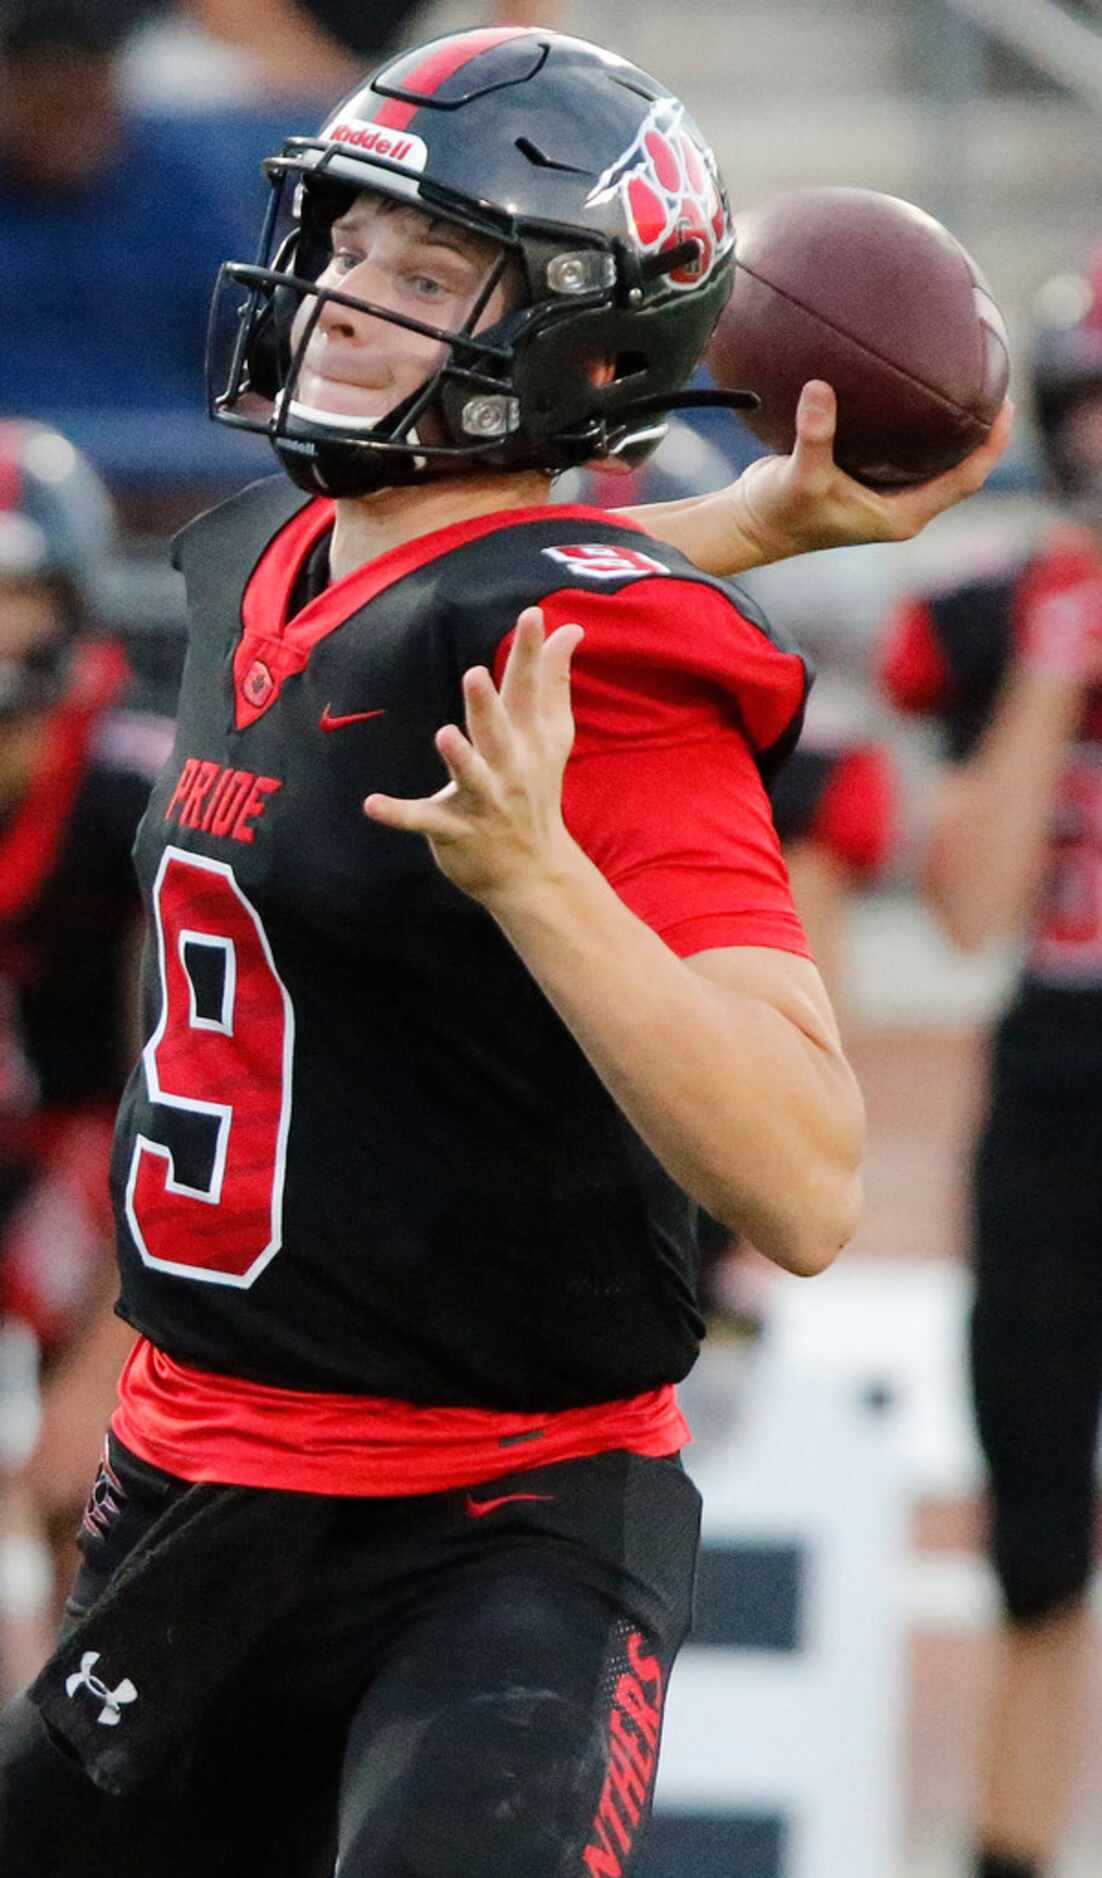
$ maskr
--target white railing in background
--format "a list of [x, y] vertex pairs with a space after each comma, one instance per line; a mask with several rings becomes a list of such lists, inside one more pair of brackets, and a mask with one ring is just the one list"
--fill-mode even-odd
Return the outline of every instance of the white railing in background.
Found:
[[948, 0], [955, 10], [1010, 47], [1049, 78], [1071, 90], [1091, 106], [1102, 110], [1102, 34], [1088, 23], [1067, 13], [1055, 0]]

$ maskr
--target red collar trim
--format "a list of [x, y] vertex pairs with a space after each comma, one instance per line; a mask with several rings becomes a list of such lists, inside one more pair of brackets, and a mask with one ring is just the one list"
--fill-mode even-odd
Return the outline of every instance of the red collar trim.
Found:
[[[319, 497], [292, 516], [265, 550], [247, 584], [242, 601], [243, 633], [234, 656], [235, 723], [239, 731], [249, 727], [275, 703], [285, 679], [304, 668], [315, 645], [391, 586], [427, 564], [499, 530], [554, 520], [609, 523], [609, 511], [586, 505], [546, 505], [500, 511], [435, 530], [388, 551], [333, 583], [295, 615], [288, 617], [291, 594], [305, 560], [333, 525], [334, 503]], [[617, 514], [615, 524], [645, 535], [642, 525]]]

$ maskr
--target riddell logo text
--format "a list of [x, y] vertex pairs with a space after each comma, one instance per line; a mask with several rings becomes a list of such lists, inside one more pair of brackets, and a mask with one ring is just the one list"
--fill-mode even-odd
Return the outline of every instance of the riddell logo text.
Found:
[[404, 167], [420, 171], [425, 168], [428, 152], [423, 139], [412, 134], [399, 135], [365, 121], [352, 119], [340, 121], [328, 128], [324, 134], [331, 142], [347, 145]]
[[185, 762], [179, 779], [165, 812], [165, 821], [176, 821], [181, 826], [246, 843], [254, 841], [254, 824], [265, 812], [269, 798], [282, 788], [281, 781], [249, 771], [226, 767], [212, 761], [189, 757]]
[[663, 1691], [662, 1670], [656, 1657], [643, 1654], [643, 1637], [634, 1631], [627, 1640], [628, 1669], [618, 1677], [609, 1720], [608, 1749], [609, 1767], [583, 1859], [586, 1878], [621, 1878], [651, 1792], [658, 1753]]

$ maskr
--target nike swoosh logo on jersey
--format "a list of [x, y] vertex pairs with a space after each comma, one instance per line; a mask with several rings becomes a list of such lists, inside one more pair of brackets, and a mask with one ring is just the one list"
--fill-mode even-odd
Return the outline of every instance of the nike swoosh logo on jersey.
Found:
[[385, 709], [379, 709], [338, 715], [333, 712], [331, 704], [326, 704], [320, 718], [320, 726], [323, 731], [331, 732], [347, 726], [377, 718], [386, 714]]
[[553, 1502], [557, 1496], [537, 1493], [515, 1493], [483, 1501], [476, 1501], [469, 1493], [466, 1498], [466, 1510], [470, 1517], [481, 1517], [505, 1505], [516, 1502]]

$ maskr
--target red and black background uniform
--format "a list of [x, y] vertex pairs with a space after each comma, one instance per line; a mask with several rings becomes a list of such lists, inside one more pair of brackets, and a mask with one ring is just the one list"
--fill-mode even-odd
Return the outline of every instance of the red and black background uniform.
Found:
[[[739, 595], [601, 510], [553, 508], [499, 514], [416, 539], [299, 604], [304, 569], [331, 529], [332, 509], [273, 480], [252, 487], [180, 538], [192, 623], [174, 754], [155, 790], [135, 848], [152, 931], [146, 977], [149, 1044], [123, 1098], [113, 1158], [124, 1315], [144, 1334], [126, 1375], [116, 1432], [152, 1462], [197, 1477], [348, 1492], [428, 1489], [505, 1470], [516, 1439], [538, 1439], [540, 1458], [616, 1445], [667, 1453], [685, 1438], [669, 1387], [690, 1368], [699, 1343], [691, 1206], [630, 1127], [488, 914], [442, 878], [424, 842], [367, 822], [360, 807], [369, 790], [419, 797], [442, 785], [434, 731], [462, 715], [461, 674], [477, 661], [501, 671], [517, 613], [540, 602], [551, 625], [578, 617], [587, 632], [575, 662], [576, 741], [563, 790], [567, 825], [626, 902], [679, 953], [748, 942], [804, 951], [762, 783], [796, 739], [806, 687], [805, 666]], [[402, 1404], [402, 1467], [356, 1464], [357, 1442]], [[428, 1472], [407, 1473], [413, 1452], [433, 1455]]]
[[165, 720], [123, 707], [130, 692], [126, 660], [117, 644], [87, 639], [77, 646], [67, 691], [41, 722], [38, 750], [27, 788], [0, 823], [0, 1308], [29, 1323], [47, 1353], [71, 1335], [111, 1249], [111, 1219], [104, 1179], [114, 1115], [128, 1066], [127, 964], [141, 904], [130, 858], [134, 834], [170, 740]]
[[894, 833], [894, 779], [887, 751], [878, 744], [828, 735], [816, 736], [810, 725], [796, 750], [775, 778], [769, 790], [775, 828], [784, 849], [806, 842], [830, 855], [856, 884], [868, 884], [884, 867]]
[[[1093, 1557], [1094, 1458], [1102, 1393], [1102, 1056], [1102, 690], [1085, 696], [1078, 731], [1068, 745], [1053, 804], [1046, 879], [1029, 931], [1020, 984], [994, 1035], [988, 1112], [979, 1141], [973, 1180], [973, 1225], [976, 1278], [971, 1344], [976, 1414], [992, 1484], [994, 1559], [1010, 1616], [1026, 1622], [1083, 1590]], [[902, 708], [940, 720], [951, 760], [968, 758], [989, 724], [1016, 651], [1030, 635], [1033, 610], [1089, 584], [1102, 593], [1098, 561], [1054, 535], [1026, 560], [901, 605], [888, 635], [882, 667], [887, 692]]]

